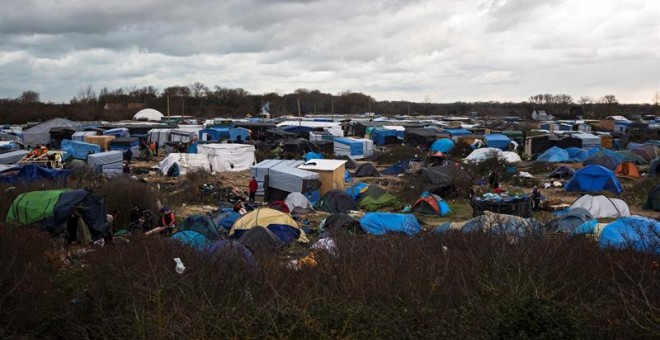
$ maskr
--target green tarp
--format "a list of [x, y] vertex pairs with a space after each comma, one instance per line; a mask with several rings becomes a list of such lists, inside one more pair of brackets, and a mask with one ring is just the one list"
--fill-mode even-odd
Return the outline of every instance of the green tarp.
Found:
[[24, 193], [18, 196], [11, 205], [6, 218], [7, 222], [10, 222], [22, 224], [30, 224], [49, 218], [54, 217], [54, 208], [58, 201], [61, 194], [70, 190], [49, 190], [45, 191], [39, 191]]
[[368, 189], [361, 195], [357, 202], [358, 207], [367, 211], [377, 211], [386, 208], [400, 208], [402, 204], [401, 203], [398, 198], [379, 187], [374, 185], [370, 185]]

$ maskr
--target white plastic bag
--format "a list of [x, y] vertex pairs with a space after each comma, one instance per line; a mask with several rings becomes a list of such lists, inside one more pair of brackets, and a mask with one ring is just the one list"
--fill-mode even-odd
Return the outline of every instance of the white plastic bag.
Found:
[[185, 270], [186, 268], [182, 262], [180, 258], [174, 258], [174, 260], [176, 264], [175, 270], [178, 274], [182, 274]]

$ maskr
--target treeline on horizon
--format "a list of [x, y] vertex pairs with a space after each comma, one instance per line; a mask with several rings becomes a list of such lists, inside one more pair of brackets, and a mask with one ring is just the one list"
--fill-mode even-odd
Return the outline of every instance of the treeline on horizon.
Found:
[[403, 115], [441, 115], [460, 116], [476, 112], [481, 116], [515, 116], [528, 119], [534, 109], [541, 109], [559, 118], [576, 118], [570, 114], [573, 108], [581, 107], [586, 118], [600, 119], [610, 115], [637, 115], [660, 114], [659, 104], [620, 104], [614, 95], [605, 95], [600, 98], [581, 97], [577, 100], [566, 94], [541, 94], [530, 96], [526, 102], [465, 102], [443, 103], [396, 101], [378, 101], [366, 94], [348, 90], [336, 94], [324, 93], [318, 90], [299, 89], [283, 95], [276, 93], [254, 94], [240, 88], [233, 89], [216, 86], [212, 88], [198, 82], [187, 86], [170, 86], [161, 91], [152, 86], [138, 87], [126, 87], [114, 89], [103, 88], [97, 93], [91, 84], [79, 90], [68, 104], [41, 102], [39, 93], [31, 90], [24, 91], [19, 97], [0, 99], [0, 123], [18, 124], [33, 121], [42, 121], [57, 117], [62, 117], [74, 120], [104, 120], [111, 121], [129, 119], [142, 107], [157, 109], [165, 115], [169, 109], [170, 115], [187, 115], [202, 118], [221, 117], [244, 118], [249, 114], [253, 117], [266, 108], [272, 117], [302, 114], [356, 114], [371, 112], [386, 116]]

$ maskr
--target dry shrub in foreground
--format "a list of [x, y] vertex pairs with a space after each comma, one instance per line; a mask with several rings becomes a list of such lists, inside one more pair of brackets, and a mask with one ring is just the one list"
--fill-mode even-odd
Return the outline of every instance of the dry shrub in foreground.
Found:
[[[64, 303], [52, 307], [51, 314], [62, 315], [63, 320], [55, 324], [36, 320], [42, 335], [66, 335], [71, 338], [106, 337], [228, 338], [572, 338], [636, 338], [660, 335], [658, 323], [660, 296], [658, 267], [654, 267], [657, 255], [621, 251], [603, 251], [588, 239], [524, 239], [515, 244], [494, 236], [451, 233], [446, 235], [426, 234], [418, 237], [392, 236], [386, 237], [335, 235], [338, 257], [321, 253], [316, 267], [292, 271], [276, 256], [261, 258], [258, 265], [252, 266], [230, 256], [210, 257], [166, 239], [136, 239], [128, 245], [102, 248], [87, 258], [85, 270], [69, 280], [82, 280], [88, 292], [79, 304]], [[175, 274], [173, 257], [180, 257], [188, 269], [181, 275]], [[32, 329], [19, 324], [9, 326], [14, 334], [34, 334]]]

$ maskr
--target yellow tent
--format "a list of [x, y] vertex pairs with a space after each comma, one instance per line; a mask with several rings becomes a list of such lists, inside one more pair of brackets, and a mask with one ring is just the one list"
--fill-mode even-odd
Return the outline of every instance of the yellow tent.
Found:
[[[309, 241], [308, 240], [303, 230], [299, 226], [297, 222], [289, 214], [270, 208], [259, 208], [244, 215], [235, 221], [229, 233], [230, 237], [241, 233], [246, 230], [256, 227], [260, 227], [267, 228], [271, 225], [285, 226], [289, 226], [295, 230], [299, 230], [300, 234], [297, 241], [305, 243]], [[276, 235], [280, 236], [276, 230], [272, 230]]]

